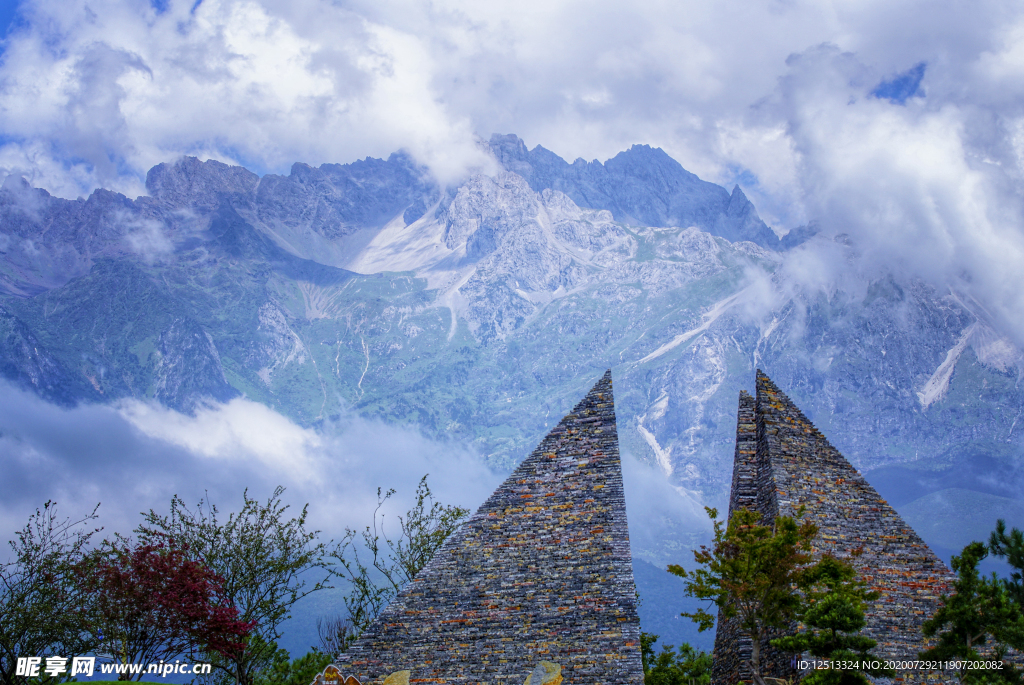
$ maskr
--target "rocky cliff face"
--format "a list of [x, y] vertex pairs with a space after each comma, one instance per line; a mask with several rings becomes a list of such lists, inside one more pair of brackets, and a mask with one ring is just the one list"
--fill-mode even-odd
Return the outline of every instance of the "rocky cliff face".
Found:
[[[490, 144], [503, 171], [440, 189], [405, 155], [314, 169], [297, 163], [288, 176], [259, 177], [241, 168], [189, 159], [153, 168], [147, 180], [150, 195], [133, 200], [102, 190], [83, 200], [62, 200], [10, 178], [0, 191], [0, 373], [56, 402], [108, 401], [127, 396], [153, 399], [184, 411], [243, 393], [307, 425], [325, 420], [344, 402], [358, 411], [473, 443], [489, 461], [507, 468], [520, 461], [595, 373], [614, 368], [623, 451], [653, 463], [680, 492], [698, 502], [721, 503], [727, 495], [738, 390], [751, 388], [754, 366], [763, 367], [857, 468], [920, 497], [948, 482], [910, 474], [959, 473], [985, 495], [1018, 497], [1022, 432], [1021, 352], [966, 298], [894, 274], [826, 293], [787, 282], [786, 260], [801, 260], [801, 251], [780, 251], [804, 241], [825, 241], [812, 227], [781, 244], [742, 194], [702, 181], [656, 149], [638, 146], [604, 163], [566, 162], [540, 147], [530, 151], [515, 136], [496, 136]], [[669, 551], [651, 548], [639, 552], [660, 565]], [[856, 246], [828, 243], [841, 252]]]

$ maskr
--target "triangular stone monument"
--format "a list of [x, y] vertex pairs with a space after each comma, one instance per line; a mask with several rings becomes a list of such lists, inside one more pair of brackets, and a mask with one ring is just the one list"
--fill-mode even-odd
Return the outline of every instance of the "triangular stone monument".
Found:
[[[920, 625], [938, 608], [940, 595], [950, 592], [954, 576], [913, 530], [760, 369], [756, 376], [756, 397], [740, 392], [730, 514], [740, 507], [759, 512], [766, 523], [781, 515], [794, 516], [802, 505], [806, 507], [804, 517], [820, 529], [812, 544], [817, 555], [829, 553], [852, 562], [862, 580], [881, 595], [864, 611], [867, 624], [862, 633], [879, 642], [874, 652], [882, 659], [905, 664], [925, 648]], [[713, 685], [730, 685], [751, 679], [747, 663], [752, 645], [735, 620], [718, 623], [714, 650]], [[791, 656], [773, 649], [766, 642], [761, 651], [762, 675], [787, 679], [796, 675]], [[897, 681], [914, 682], [942, 675], [912, 668], [897, 670]]]
[[363, 682], [381, 683], [390, 673], [408, 670], [410, 682], [523, 684], [529, 676], [533, 685], [541, 661], [546, 662], [544, 682], [585, 683], [619, 685], [643, 683], [637, 613], [610, 370], [460, 529], [337, 662]]

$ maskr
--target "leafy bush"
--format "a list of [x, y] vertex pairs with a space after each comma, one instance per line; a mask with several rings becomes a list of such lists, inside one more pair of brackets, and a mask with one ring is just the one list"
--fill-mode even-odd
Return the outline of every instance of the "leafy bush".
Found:
[[31, 516], [27, 524], [10, 544], [14, 561], [0, 565], [0, 682], [4, 685], [25, 682], [26, 678], [15, 675], [18, 657], [48, 654], [79, 655], [91, 652], [96, 646], [91, 630], [90, 619], [93, 613], [92, 597], [79, 582], [82, 567], [86, 562], [86, 548], [91, 538], [99, 529], [89, 530], [88, 526], [97, 518], [96, 509], [79, 520], [59, 519], [56, 512], [56, 504], [49, 500]]
[[[395, 492], [392, 488], [382, 495], [378, 487], [378, 504], [373, 516], [372, 526], [367, 526], [361, 533], [348, 528], [341, 542], [331, 554], [340, 569], [339, 575], [350, 581], [353, 589], [344, 601], [349, 615], [346, 639], [349, 643], [359, 636], [408, 582], [427, 564], [444, 542], [469, 515], [469, 511], [461, 507], [442, 504], [434, 501], [425, 476], [418, 483], [415, 505], [403, 516], [398, 517], [400, 534], [394, 539], [388, 537], [383, 528], [383, 515], [377, 516], [385, 503]], [[362, 539], [362, 546], [369, 558], [370, 566], [364, 564], [359, 553], [358, 537]]]

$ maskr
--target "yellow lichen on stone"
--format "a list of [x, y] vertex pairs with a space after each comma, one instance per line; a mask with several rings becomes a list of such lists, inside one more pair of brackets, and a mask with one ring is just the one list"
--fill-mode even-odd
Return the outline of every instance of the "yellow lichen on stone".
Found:
[[394, 673], [390, 675], [383, 681], [383, 685], [409, 685], [409, 682], [411, 671], [407, 670], [403, 670]]
[[541, 660], [534, 670], [526, 679], [524, 685], [560, 685], [563, 679], [561, 675], [561, 668], [558, 664], [548, 661]]

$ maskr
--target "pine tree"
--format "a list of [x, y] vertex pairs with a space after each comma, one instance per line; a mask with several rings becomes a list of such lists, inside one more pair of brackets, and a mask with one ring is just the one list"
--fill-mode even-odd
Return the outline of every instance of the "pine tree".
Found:
[[1004, 634], [1020, 622], [1020, 608], [1014, 604], [1006, 584], [994, 575], [982, 578], [977, 569], [978, 563], [988, 555], [985, 545], [980, 542], [972, 542], [964, 548], [960, 555], [952, 557], [952, 567], [957, 574], [953, 595], [941, 597], [942, 604], [935, 614], [923, 624], [924, 636], [938, 638], [938, 644], [918, 655], [921, 660], [955, 660], [965, 665], [956, 673], [960, 683], [1003, 682], [1020, 682], [1014, 670], [1001, 671], [969, 668], [968, 663], [1001, 658], [1005, 651]]
[[[1024, 653], [1024, 533], [1015, 527], [1007, 534], [1005, 520], [999, 519], [989, 541], [989, 550], [993, 555], [1005, 558], [1012, 569], [1009, 577], [1000, 580], [1010, 597], [1016, 618], [1010, 621], [999, 630], [996, 637], [1000, 644], [1007, 646]], [[1019, 668], [1008, 663], [1004, 663], [1003, 676], [1006, 682], [1024, 683], [1024, 673]]]
[[994, 556], [1004, 557], [1014, 570], [1010, 573], [1010, 578], [1003, 581], [1012, 598], [1018, 607], [1024, 607], [1024, 534], [1021, 530], [1013, 529], [1007, 534], [1005, 520], [999, 519], [989, 541], [989, 550]]
[[878, 597], [877, 593], [868, 591], [867, 587], [856, 578], [856, 571], [851, 565], [830, 555], [824, 555], [819, 562], [804, 572], [804, 604], [800, 617], [806, 629], [799, 634], [772, 640], [772, 645], [785, 651], [800, 654], [807, 652], [818, 659], [834, 662], [844, 662], [844, 668], [815, 670], [801, 682], [807, 685], [870, 685], [865, 673], [876, 677], [894, 675], [890, 670], [869, 668], [866, 663], [880, 660], [869, 652], [877, 645], [876, 641], [859, 633], [867, 623], [864, 614], [866, 602]]
[[705, 652], [694, 648], [688, 643], [684, 643], [675, 650], [672, 645], [662, 645], [661, 652], [655, 652], [654, 645], [660, 636], [651, 633], [641, 632], [641, 653], [645, 685], [709, 685], [711, 678], [712, 656]]

